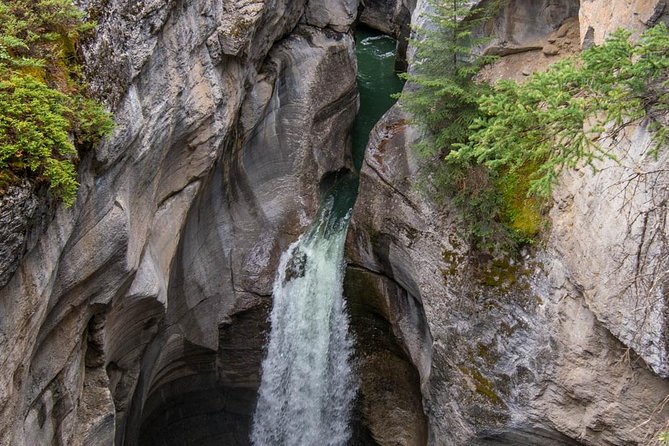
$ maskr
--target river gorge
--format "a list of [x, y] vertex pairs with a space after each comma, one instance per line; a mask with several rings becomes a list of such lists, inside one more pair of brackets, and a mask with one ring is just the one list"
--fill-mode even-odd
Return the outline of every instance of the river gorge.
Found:
[[[667, 151], [651, 157], [648, 128], [639, 123], [607, 143], [620, 162], [602, 159], [600, 169], [565, 169], [552, 196], [540, 242], [525, 248], [519, 258], [476, 255], [461, 234], [461, 218], [452, 202], [436, 200], [419, 187], [422, 161], [413, 150], [423, 133], [391, 95], [407, 88], [397, 74], [417, 64], [406, 38], [429, 21], [429, 2], [420, 0], [76, 0], [76, 5], [97, 22], [96, 34], [81, 44], [89, 87], [114, 115], [114, 132], [82, 157], [78, 168], [79, 190], [75, 205], [67, 209], [36, 189], [19, 185], [0, 198], [0, 231], [0, 445], [162, 445], [379, 445], [655, 445], [669, 418], [669, 339], [664, 275], [667, 264]], [[636, 33], [669, 17], [664, 0], [508, 0], [483, 31], [491, 40], [481, 51], [500, 56], [482, 75], [488, 80], [522, 79], [603, 40], [621, 25]]]

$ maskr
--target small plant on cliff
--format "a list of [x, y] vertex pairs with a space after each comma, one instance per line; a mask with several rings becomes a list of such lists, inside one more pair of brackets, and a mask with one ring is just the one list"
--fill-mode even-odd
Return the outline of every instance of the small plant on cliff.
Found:
[[81, 35], [90, 31], [94, 25], [84, 21], [82, 13], [68, 0], [0, 0], [0, 190], [23, 176], [48, 183], [51, 191], [68, 205], [73, 203], [78, 185], [76, 178], [77, 149], [94, 144], [111, 130], [112, 120], [100, 104], [87, 97], [75, 45]]

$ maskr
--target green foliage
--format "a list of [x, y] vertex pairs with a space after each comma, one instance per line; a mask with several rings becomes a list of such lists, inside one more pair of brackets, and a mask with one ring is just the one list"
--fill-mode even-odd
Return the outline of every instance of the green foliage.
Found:
[[[661, 24], [645, 32], [637, 43], [630, 42], [630, 32], [620, 30], [612, 34], [605, 44], [584, 51], [578, 59], [564, 60], [554, 65], [546, 72], [533, 74], [526, 83], [520, 84], [508, 81], [499, 82], [492, 93], [479, 98], [479, 104], [482, 114], [471, 127], [473, 131], [466, 143], [457, 145], [447, 158], [449, 162], [466, 162], [479, 164], [509, 177], [529, 165], [537, 166], [530, 175], [526, 194], [542, 198], [549, 196], [560, 172], [565, 168], [572, 168], [584, 164], [593, 166], [595, 161], [612, 157], [607, 148], [598, 143], [603, 134], [615, 135], [626, 126], [643, 118], [656, 116], [666, 111], [669, 100], [667, 75], [669, 68], [669, 35], [665, 26]], [[659, 121], [653, 119], [656, 145], [666, 144], [667, 136]]]
[[469, 127], [479, 115], [477, 102], [478, 97], [490, 89], [487, 85], [474, 82], [474, 77], [483, 65], [491, 61], [491, 57], [477, 56], [472, 53], [471, 48], [482, 45], [489, 39], [476, 36], [475, 31], [491, 18], [497, 7], [497, 2], [488, 2], [486, 7], [470, 9], [470, 2], [465, 0], [427, 0], [432, 12], [427, 16], [432, 26], [415, 29], [419, 38], [412, 39], [410, 43], [416, 50], [413, 71], [403, 76], [417, 88], [409, 88], [401, 95], [402, 103], [432, 135], [417, 147], [426, 156], [444, 154], [453, 143], [465, 141]]
[[663, 431], [658, 434], [658, 441], [663, 445], [669, 445], [669, 432], [665, 431]]
[[[604, 44], [584, 51], [577, 57], [561, 61], [542, 73], [535, 73], [524, 83], [502, 81], [493, 86], [476, 84], [469, 78], [463, 88], [466, 92], [450, 96], [455, 102], [425, 118], [428, 93], [433, 85], [414, 77], [424, 98], [414, 93], [402, 97], [403, 103], [434, 137], [423, 140], [419, 147], [420, 152], [438, 156], [443, 160], [430, 170], [433, 185], [442, 193], [452, 198], [459, 209], [467, 226], [465, 232], [479, 248], [507, 250], [519, 243], [530, 242], [543, 226], [542, 212], [560, 173], [566, 168], [588, 165], [595, 169], [596, 161], [613, 157], [607, 146], [599, 144], [604, 134], [613, 140], [628, 126], [645, 118], [654, 134], [655, 151], [669, 142], [669, 130], [665, 122], [669, 100], [669, 34], [665, 25], [661, 24], [646, 31], [636, 43], [631, 41], [629, 32], [619, 29]], [[442, 61], [436, 57], [421, 61], [453, 82], [458, 82], [462, 77], [450, 68], [438, 68]], [[459, 107], [466, 108], [465, 123], [459, 124], [451, 114]], [[451, 24], [442, 28], [447, 31], [452, 28]], [[481, 68], [475, 61], [473, 68]], [[457, 125], [457, 133], [450, 130]]]
[[50, 189], [68, 205], [73, 203], [78, 185], [76, 178], [77, 149], [93, 145], [112, 130], [112, 120], [100, 104], [86, 97], [85, 87], [81, 79], [81, 68], [77, 61], [76, 40], [93, 28], [94, 24], [84, 22], [82, 13], [68, 0], [0, 0], [0, 186], [7, 185], [21, 176], [26, 176], [49, 183]]

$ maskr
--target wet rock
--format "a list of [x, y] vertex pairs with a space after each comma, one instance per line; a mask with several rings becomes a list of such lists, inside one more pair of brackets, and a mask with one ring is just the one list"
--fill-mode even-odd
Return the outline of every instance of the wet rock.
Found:
[[300, 251], [296, 251], [293, 255], [288, 263], [286, 267], [285, 283], [290, 281], [304, 276], [307, 259], [306, 253]]
[[361, 12], [359, 17], [360, 23], [394, 37], [397, 39], [396, 60], [396, 71], [406, 71], [407, 67], [407, 60], [408, 40], [410, 36], [411, 30], [410, 26], [412, 14], [416, 6], [416, 0], [365, 0], [362, 4]]
[[33, 193], [33, 188], [29, 183], [25, 182], [15, 186], [10, 186], [6, 192], [0, 198], [0, 288], [7, 283], [19, 265], [19, 261], [23, 254], [27, 235], [32, 218], [38, 207], [37, 197]]

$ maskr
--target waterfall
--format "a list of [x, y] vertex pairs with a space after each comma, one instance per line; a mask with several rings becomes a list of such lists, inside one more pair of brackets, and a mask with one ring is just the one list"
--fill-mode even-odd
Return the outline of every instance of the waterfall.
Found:
[[266, 356], [262, 365], [262, 377], [257, 406], [254, 418], [251, 440], [255, 446], [308, 446], [321, 445], [342, 446], [348, 443], [350, 435], [349, 421], [351, 408], [357, 389], [351, 366], [352, 340], [349, 334], [349, 323], [343, 297], [344, 245], [350, 212], [350, 203], [336, 203], [335, 195], [327, 199], [314, 223], [282, 256], [273, 288], [273, 306], [271, 314], [271, 331]]
[[[254, 416], [251, 441], [256, 446], [345, 446], [350, 440], [350, 413], [357, 390], [351, 364], [353, 345], [349, 332], [349, 323], [342, 294], [344, 273], [344, 246], [350, 213], [356, 198], [359, 178], [354, 173], [335, 176], [316, 219], [303, 235], [282, 255], [273, 290], [273, 306], [271, 314], [271, 330], [266, 356], [263, 362], [259, 398]], [[361, 103], [353, 134], [353, 157], [356, 170], [361, 166], [368, 137], [373, 126], [395, 101], [390, 95], [401, 90], [403, 83], [394, 72], [394, 57], [395, 40], [369, 30], [359, 30], [356, 34], [358, 65], [358, 81]]]

